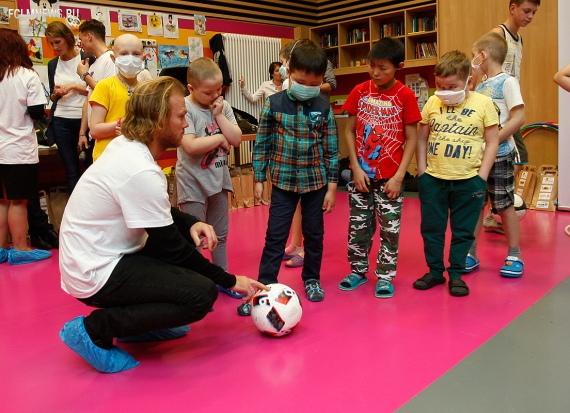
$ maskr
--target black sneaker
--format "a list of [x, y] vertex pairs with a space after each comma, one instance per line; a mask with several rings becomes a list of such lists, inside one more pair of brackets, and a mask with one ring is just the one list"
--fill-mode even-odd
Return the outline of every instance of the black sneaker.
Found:
[[240, 316], [250, 316], [251, 314], [251, 304], [250, 306], [249, 302], [243, 302], [242, 304], [237, 307], [237, 311]]
[[50, 243], [38, 235], [30, 235], [30, 244], [31, 246], [39, 249], [46, 250], [54, 249], [55, 247]]
[[309, 279], [304, 284], [305, 291], [307, 295], [308, 300], [314, 302], [324, 301], [324, 291], [319, 281], [314, 279]]

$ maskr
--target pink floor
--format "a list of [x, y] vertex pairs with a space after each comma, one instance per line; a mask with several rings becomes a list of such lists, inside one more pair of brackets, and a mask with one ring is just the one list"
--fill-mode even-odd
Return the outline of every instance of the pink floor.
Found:
[[[88, 315], [89, 308], [65, 294], [59, 287], [57, 255], [44, 262], [21, 266], [0, 265], [0, 372], [3, 384], [0, 388], [0, 412], [252, 412], [392, 412], [463, 359], [569, 275], [563, 261], [570, 251], [570, 239], [562, 228], [570, 223], [570, 214], [529, 211], [522, 224], [523, 233], [521, 245], [526, 265], [524, 278], [504, 279], [497, 274], [506, 253], [505, 236], [483, 233], [480, 243], [481, 270], [465, 277], [472, 293], [466, 298], [452, 298], [444, 285], [428, 291], [415, 291], [410, 284], [426, 271], [419, 228], [419, 203], [417, 199], [405, 199], [396, 293], [393, 299], [380, 300], [373, 296], [374, 281], [352, 292], [341, 292], [336, 286], [349, 269], [346, 259], [347, 193], [339, 193], [335, 212], [327, 217], [322, 277], [326, 298], [321, 304], [304, 301], [304, 317], [292, 335], [276, 339], [261, 335], [250, 320], [236, 315], [238, 301], [222, 295], [216, 303], [215, 311], [193, 326], [187, 337], [169, 342], [121, 345], [142, 363], [136, 369], [117, 374], [102, 374], [95, 371], [61, 342], [57, 334], [65, 322], [78, 315]], [[256, 207], [232, 212], [229, 246], [230, 271], [255, 277], [263, 244], [268, 208]], [[304, 299], [299, 269], [283, 269], [279, 281], [294, 287]]]

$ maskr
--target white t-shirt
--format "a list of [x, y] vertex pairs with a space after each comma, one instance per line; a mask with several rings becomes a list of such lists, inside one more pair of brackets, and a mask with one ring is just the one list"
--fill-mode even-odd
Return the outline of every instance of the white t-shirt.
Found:
[[[89, 72], [92, 78], [97, 82], [101, 80], [115, 75], [115, 65], [111, 58], [112, 53], [111, 51], [107, 51], [96, 60], [89, 68]], [[88, 121], [90, 124], [91, 114], [91, 106], [87, 104], [88, 108]], [[87, 88], [88, 92], [87, 99], [89, 99], [93, 91], [88, 85]]]
[[39, 76], [32, 70], [20, 67], [13, 74], [6, 74], [4, 78], [0, 83], [0, 164], [34, 164], [39, 163], [37, 139], [32, 119], [27, 112], [28, 106], [46, 105], [47, 101]]
[[137, 252], [143, 247], [148, 236], [144, 228], [166, 226], [173, 223], [167, 191], [167, 182], [164, 174], [153, 158], [147, 146], [135, 141], [130, 141], [123, 136], [119, 136], [110, 143], [102, 155], [82, 176], [70, 198], [64, 212], [60, 233], [60, 247], [59, 252], [62, 290], [77, 298], [84, 298], [92, 296], [104, 286], [116, 265], [123, 255]]
[[[70, 119], [77, 119], [82, 117], [82, 108], [86, 98], [86, 96], [77, 92], [76, 90], [71, 90], [70, 92], [63, 96], [58, 100], [56, 110], [53, 116]], [[53, 83], [57, 86], [69, 84], [87, 85], [81, 79], [77, 73], [77, 67], [81, 59], [81, 55], [79, 53], [77, 56], [67, 61], [64, 61], [60, 58], [57, 65]]]

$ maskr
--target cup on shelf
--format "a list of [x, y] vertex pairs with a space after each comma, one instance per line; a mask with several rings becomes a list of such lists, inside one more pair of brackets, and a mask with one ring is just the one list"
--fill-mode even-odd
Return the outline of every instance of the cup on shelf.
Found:
[[356, 65], [358, 68], [361, 64], [361, 61], [359, 60], [356, 61]]
[[350, 67], [354, 67], [355, 63], [352, 59], [350, 62]]

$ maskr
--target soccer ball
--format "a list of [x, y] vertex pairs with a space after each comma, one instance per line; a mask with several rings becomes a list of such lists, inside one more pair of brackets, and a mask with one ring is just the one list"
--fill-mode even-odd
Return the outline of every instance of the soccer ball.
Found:
[[286, 285], [276, 283], [267, 285], [270, 289], [270, 291], [259, 290], [252, 299], [252, 309], [251, 316], [254, 323], [260, 331], [266, 334], [277, 337], [289, 334], [300, 321], [302, 314], [302, 306], [299, 298], [295, 291]]
[[[522, 198], [518, 194], [514, 194], [514, 205], [515, 211], [520, 222], [523, 219], [526, 214], [528, 208], [526, 204]], [[501, 218], [500, 215], [496, 214], [493, 213], [493, 216], [497, 222], [501, 222]]]

